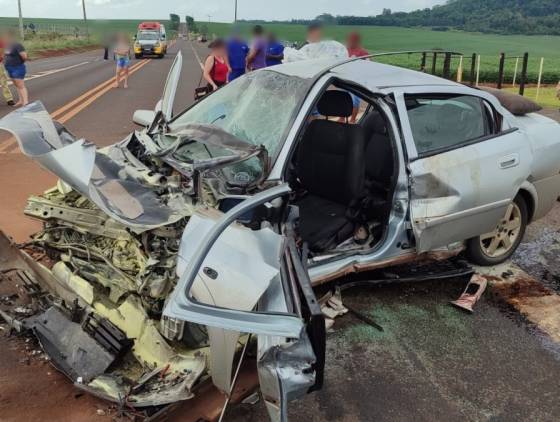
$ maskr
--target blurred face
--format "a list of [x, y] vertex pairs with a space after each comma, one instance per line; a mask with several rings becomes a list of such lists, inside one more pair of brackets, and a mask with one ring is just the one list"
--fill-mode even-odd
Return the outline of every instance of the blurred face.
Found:
[[216, 56], [223, 57], [225, 57], [226, 53], [226, 51], [225, 46], [219, 46], [212, 49], [212, 53]]
[[322, 29], [318, 28], [313, 29], [309, 30], [307, 40], [312, 43], [319, 42], [322, 40]]
[[348, 37], [347, 42], [348, 46], [351, 48], [359, 47], [361, 43], [361, 40], [359, 35], [357, 34], [352, 34]]
[[0, 33], [0, 38], [3, 42], [7, 44], [13, 42], [13, 38], [11, 34], [9, 32], [5, 32], [1, 34]]

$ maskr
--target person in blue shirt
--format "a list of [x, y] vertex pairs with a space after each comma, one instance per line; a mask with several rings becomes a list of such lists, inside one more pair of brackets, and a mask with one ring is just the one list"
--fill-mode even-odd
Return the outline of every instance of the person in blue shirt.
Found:
[[227, 42], [227, 48], [228, 58], [231, 69], [228, 80], [230, 82], [245, 74], [246, 70], [246, 59], [249, 52], [249, 48], [246, 42], [241, 37], [238, 30], [234, 30]]
[[284, 45], [277, 40], [276, 35], [270, 32], [269, 38], [266, 61], [267, 66], [272, 66], [276, 65], [281, 64], [284, 57]]

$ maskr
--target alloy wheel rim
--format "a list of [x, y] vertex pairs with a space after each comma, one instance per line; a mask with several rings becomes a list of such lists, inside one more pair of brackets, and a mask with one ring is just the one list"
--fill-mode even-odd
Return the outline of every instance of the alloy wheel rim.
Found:
[[522, 223], [521, 212], [517, 204], [512, 203], [508, 208], [504, 217], [500, 221], [496, 229], [493, 231], [480, 236], [480, 244], [483, 251], [488, 257], [495, 258], [501, 257], [509, 253], [514, 247], [520, 235]]

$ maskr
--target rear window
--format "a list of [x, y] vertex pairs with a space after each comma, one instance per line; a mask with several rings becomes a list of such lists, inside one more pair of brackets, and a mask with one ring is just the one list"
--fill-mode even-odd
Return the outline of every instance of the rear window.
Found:
[[446, 97], [436, 96], [432, 97], [426, 96], [407, 96], [406, 101], [409, 120], [415, 144], [419, 155], [441, 152], [459, 147], [464, 144], [490, 135], [490, 127], [486, 106], [481, 98], [470, 96], [452, 96]]

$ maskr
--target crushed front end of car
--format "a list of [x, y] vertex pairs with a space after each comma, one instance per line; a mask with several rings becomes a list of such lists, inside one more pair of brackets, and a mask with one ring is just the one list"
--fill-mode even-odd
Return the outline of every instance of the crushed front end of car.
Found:
[[[231, 384], [232, 361], [247, 339], [242, 333], [233, 336], [234, 341], [211, 343], [217, 329], [198, 323], [166, 317], [163, 312], [179, 279], [178, 255], [181, 248], [188, 248], [183, 235], [191, 217], [197, 212], [217, 208], [224, 212], [249, 196], [266, 188], [263, 182], [268, 160], [265, 148], [249, 145], [211, 125], [189, 125], [173, 133], [150, 135], [145, 131], [136, 132], [118, 144], [99, 150], [86, 140], [78, 139], [61, 126], [53, 122], [41, 103], [36, 102], [0, 119], [0, 127], [15, 136], [23, 153], [60, 177], [57, 185], [42, 194], [31, 196], [24, 211], [26, 215], [43, 222], [43, 229], [19, 246], [0, 231], [0, 276], [20, 280], [29, 299], [29, 313], [23, 316], [6, 307], [0, 309], [0, 315], [19, 331], [31, 330], [55, 366], [79, 388], [104, 399], [138, 408], [156, 408], [191, 398], [195, 386], [208, 377], [210, 368], [214, 383], [228, 395]], [[267, 374], [263, 387], [276, 406], [285, 408], [284, 398], [292, 399], [315, 384], [315, 375], [311, 369], [315, 358], [306, 334], [302, 331], [300, 340], [265, 336], [259, 336], [258, 356], [262, 357], [258, 367]], [[271, 411], [271, 417], [285, 419], [285, 410]], [[278, 391], [282, 385], [291, 385], [291, 391]], [[285, 380], [303, 370], [307, 375]], [[229, 350], [215, 350], [225, 344]]]

